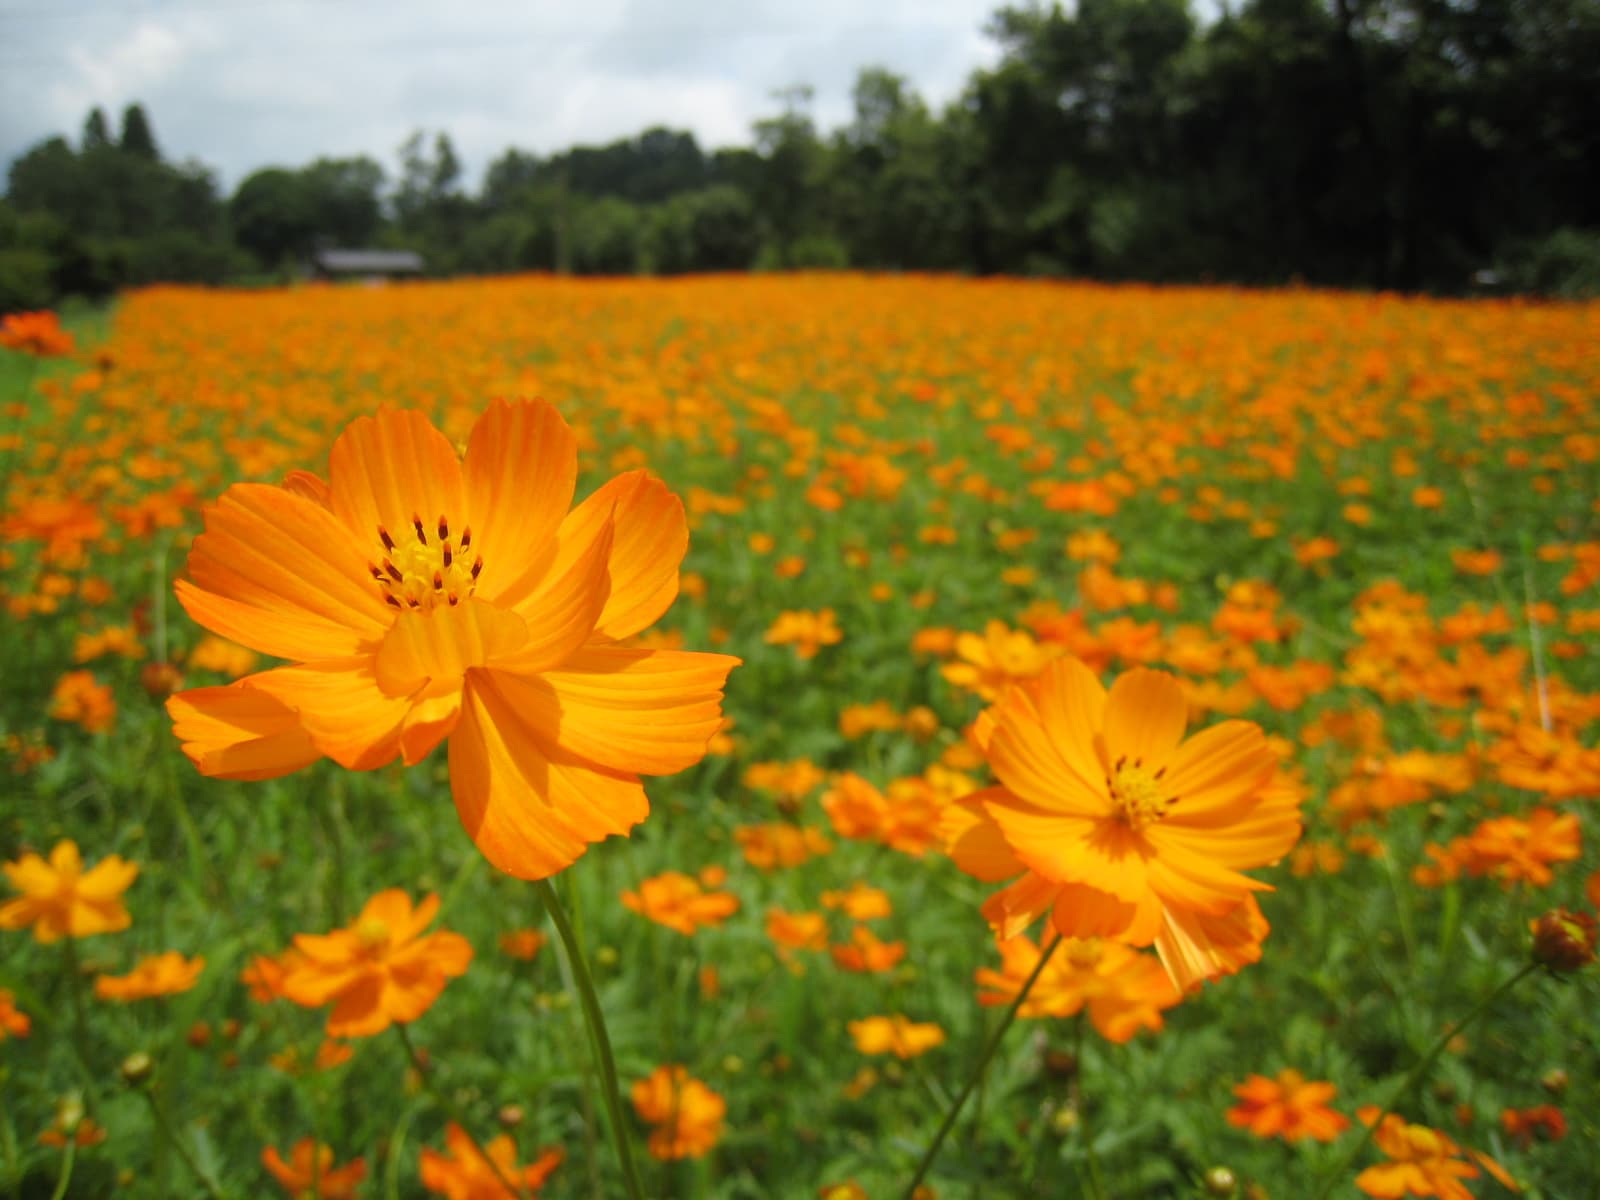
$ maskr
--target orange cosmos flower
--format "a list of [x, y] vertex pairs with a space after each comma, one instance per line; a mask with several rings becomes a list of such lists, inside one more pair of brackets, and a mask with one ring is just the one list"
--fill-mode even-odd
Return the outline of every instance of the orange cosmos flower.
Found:
[[862, 973], [879, 973], [891, 970], [905, 957], [906, 946], [903, 941], [883, 942], [866, 925], [855, 925], [852, 930], [850, 940], [847, 944], [829, 946], [830, 953], [836, 965], [847, 971]]
[[681, 502], [642, 470], [620, 475], [568, 513], [576, 478], [576, 439], [552, 405], [495, 401], [473, 427], [463, 459], [420, 412], [387, 412], [351, 423], [332, 448], [328, 481], [296, 470], [281, 487], [237, 483], [205, 511], [206, 530], [194, 542], [177, 598], [198, 623], [255, 651], [292, 661], [229, 685], [178, 693], [167, 704], [185, 752], [206, 775], [243, 779], [280, 777], [323, 757], [362, 771], [399, 759], [415, 765], [448, 737], [451, 786], [459, 818], [480, 849], [499, 869], [524, 878], [545, 878], [572, 863], [592, 842], [631, 830], [649, 811], [639, 774], [670, 774], [698, 762], [719, 725], [721, 689], [735, 657], [619, 646], [662, 614], [676, 596], [688, 532]]
[[1261, 1138], [1280, 1137], [1292, 1143], [1308, 1137], [1320, 1141], [1333, 1141], [1349, 1124], [1349, 1118], [1325, 1106], [1338, 1090], [1331, 1083], [1307, 1081], [1297, 1070], [1285, 1069], [1272, 1079], [1254, 1073], [1232, 1090], [1241, 1102], [1226, 1113], [1228, 1122]]
[[987, 623], [983, 636], [965, 631], [957, 636], [954, 648], [961, 661], [946, 664], [941, 670], [947, 681], [959, 687], [976, 692], [985, 699], [993, 700], [1012, 684], [1038, 675], [1048, 663], [1061, 653], [1060, 647], [1036, 642], [1027, 632], [1009, 629], [1003, 622], [992, 620]]
[[[1409, 1124], [1395, 1113], [1385, 1115], [1374, 1136], [1377, 1146], [1392, 1161], [1367, 1168], [1356, 1177], [1356, 1186], [1366, 1194], [1388, 1200], [1406, 1196], [1436, 1196], [1444, 1200], [1473, 1200], [1471, 1193], [1459, 1180], [1478, 1177], [1482, 1172], [1465, 1158], [1471, 1158], [1512, 1191], [1520, 1190], [1508, 1173], [1488, 1155], [1464, 1149], [1444, 1134], [1425, 1126]], [[1357, 1111], [1358, 1119], [1370, 1126], [1377, 1118], [1380, 1110], [1369, 1105]]]
[[855, 881], [846, 889], [840, 890], [832, 889], [822, 892], [821, 901], [825, 908], [844, 911], [853, 921], [865, 921], [891, 916], [893, 909], [887, 893], [861, 881]]
[[733, 834], [746, 861], [761, 870], [795, 867], [815, 856], [829, 853], [832, 843], [816, 828], [779, 822], [739, 826]]
[[21, 1038], [28, 1036], [31, 1029], [31, 1021], [28, 1015], [16, 1008], [14, 995], [9, 989], [0, 989], [0, 1042], [9, 1037]]
[[115, 699], [110, 685], [99, 683], [90, 671], [72, 671], [64, 674], [58, 681], [54, 689], [49, 714], [54, 719], [78, 724], [88, 733], [106, 732], [114, 725], [117, 711]]
[[138, 875], [139, 867], [113, 854], [85, 873], [77, 845], [69, 839], [56, 844], [47, 862], [34, 853], [24, 854], [20, 860], [0, 865], [13, 887], [24, 894], [0, 906], [0, 929], [19, 929], [31, 926], [37, 941], [48, 944], [64, 937], [78, 938], [127, 928], [132, 921], [120, 897]]
[[515, 1144], [508, 1134], [499, 1135], [481, 1152], [462, 1128], [452, 1122], [446, 1128], [446, 1153], [423, 1148], [419, 1163], [421, 1181], [429, 1191], [446, 1196], [450, 1200], [504, 1200], [512, 1196], [502, 1179], [516, 1186], [516, 1197], [534, 1197], [564, 1159], [564, 1151], [558, 1147], [546, 1149], [535, 1162], [524, 1166], [517, 1165]]
[[295, 1200], [350, 1200], [367, 1173], [364, 1159], [358, 1158], [341, 1167], [334, 1167], [334, 1153], [330, 1145], [314, 1143], [310, 1137], [302, 1139], [292, 1147], [289, 1161], [285, 1162], [275, 1147], [264, 1148], [261, 1157], [262, 1165]]
[[73, 336], [61, 328], [56, 312], [44, 310], [40, 311], [11, 313], [0, 319], [0, 348], [40, 357], [59, 357], [71, 354], [74, 349]]
[[94, 992], [99, 999], [123, 1002], [183, 993], [193, 988], [205, 964], [204, 956], [186, 960], [179, 952], [170, 951], [161, 954], [142, 958], [129, 974], [121, 976], [99, 975], [95, 981]]
[[792, 645], [797, 657], [804, 659], [814, 658], [821, 646], [838, 644], [842, 639], [842, 631], [837, 628], [834, 610], [826, 608], [816, 612], [798, 610], [782, 611], [764, 636], [765, 643], [775, 645]]
[[329, 1037], [346, 1038], [378, 1034], [394, 1023], [408, 1023], [420, 1017], [435, 1001], [449, 978], [463, 975], [473, 956], [472, 948], [460, 935], [445, 931], [419, 936], [439, 911], [438, 894], [430, 893], [414, 908], [405, 891], [390, 888], [371, 897], [352, 926], [323, 935], [297, 934], [293, 943], [301, 958], [287, 972], [280, 985], [283, 996], [303, 1006], [316, 1007], [335, 1001], [325, 1029]]
[[622, 894], [622, 902], [629, 909], [649, 919], [685, 935], [693, 935], [699, 928], [716, 927], [739, 909], [740, 901], [731, 893], [707, 890], [698, 879], [680, 872], [669, 871], [642, 881], [637, 892], [629, 890]]
[[1120, 676], [1108, 692], [1082, 663], [1068, 658], [1051, 664], [1033, 685], [1014, 687], [977, 725], [978, 738], [1001, 785], [973, 794], [945, 817], [953, 857], [965, 871], [989, 882], [1021, 876], [987, 902], [983, 911], [1003, 939], [1015, 936], [1047, 911], [1063, 936], [1110, 938], [1138, 946], [1153, 944], [1180, 990], [1238, 966], [1237, 949], [1260, 940], [1247, 928], [1261, 920], [1245, 903], [1253, 892], [1271, 888], [1239, 872], [1274, 861], [1290, 850], [1300, 833], [1297, 790], [1273, 785], [1277, 763], [1259, 727], [1242, 721], [1224, 721], [1183, 742], [1187, 714], [1181, 686], [1170, 674], [1141, 668]]
[[[1068, 939], [1045, 967], [1018, 1013], [1022, 1018], [1070, 1017], [1087, 1008], [1089, 1018], [1099, 1035], [1117, 1044], [1128, 1042], [1141, 1029], [1158, 1031], [1164, 1026], [1162, 1011], [1179, 1003], [1181, 998], [1157, 960], [1122, 944], [1098, 939]], [[1027, 937], [1019, 936], [1000, 943], [1002, 969], [982, 968], [975, 973], [979, 1004], [992, 1006], [1012, 1004], [1038, 964], [1042, 950]]]
[[669, 1160], [704, 1156], [720, 1138], [726, 1107], [724, 1099], [700, 1081], [689, 1076], [685, 1067], [680, 1065], [663, 1065], [633, 1085], [631, 1096], [636, 1111], [642, 1120], [656, 1127], [649, 1137], [648, 1149], [656, 1159]]
[[767, 909], [765, 928], [768, 937], [778, 944], [780, 957], [789, 958], [792, 950], [820, 950], [826, 948], [828, 935], [826, 919], [822, 914], [811, 912], [791, 913], [776, 907]]
[[890, 1016], [873, 1016], [848, 1023], [848, 1029], [858, 1050], [863, 1054], [876, 1055], [893, 1054], [903, 1060], [918, 1056], [945, 1042], [945, 1033], [936, 1023], [913, 1023], [901, 1014]]
[[1500, 1115], [1500, 1122], [1507, 1135], [1514, 1139], [1519, 1147], [1526, 1148], [1536, 1139], [1551, 1141], [1558, 1141], [1566, 1136], [1568, 1127], [1565, 1116], [1560, 1109], [1552, 1105], [1544, 1104], [1521, 1110], [1506, 1108]]
[[548, 941], [547, 935], [540, 931], [531, 928], [514, 930], [500, 935], [498, 941], [499, 949], [509, 957], [523, 961], [532, 961]]

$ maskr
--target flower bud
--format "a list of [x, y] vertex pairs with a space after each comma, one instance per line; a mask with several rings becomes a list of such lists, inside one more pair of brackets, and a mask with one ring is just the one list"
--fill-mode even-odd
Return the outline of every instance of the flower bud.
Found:
[[1600, 940], [1600, 929], [1592, 915], [1559, 908], [1548, 911], [1532, 923], [1533, 941], [1532, 954], [1534, 961], [1557, 973], [1571, 973], [1595, 962], [1597, 944]]
[[165, 700], [182, 685], [182, 674], [175, 665], [165, 662], [150, 662], [141, 667], [140, 680], [142, 688], [150, 698], [159, 702]]
[[497, 1121], [501, 1127], [508, 1130], [516, 1128], [522, 1124], [525, 1116], [525, 1111], [520, 1105], [512, 1104], [507, 1104], [500, 1107], [496, 1114]]
[[120, 1067], [120, 1074], [124, 1083], [131, 1088], [140, 1088], [147, 1084], [153, 1073], [154, 1065], [151, 1057], [147, 1052], [139, 1051], [126, 1056]]
[[1237, 1191], [1237, 1180], [1233, 1171], [1226, 1166], [1218, 1165], [1210, 1168], [1203, 1174], [1202, 1181], [1206, 1195], [1217, 1197], [1233, 1197]]

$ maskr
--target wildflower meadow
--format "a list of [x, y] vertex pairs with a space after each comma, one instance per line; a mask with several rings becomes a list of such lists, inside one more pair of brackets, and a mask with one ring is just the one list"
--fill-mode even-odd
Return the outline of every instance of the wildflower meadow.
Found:
[[326, 1197], [1094, 1198], [1600, 1197], [1596, 907], [1600, 905], [1600, 304], [831, 274], [610, 280], [532, 276], [372, 287], [132, 291], [107, 310], [11, 315], [0, 328], [4, 642], [0, 654], [0, 1199]]

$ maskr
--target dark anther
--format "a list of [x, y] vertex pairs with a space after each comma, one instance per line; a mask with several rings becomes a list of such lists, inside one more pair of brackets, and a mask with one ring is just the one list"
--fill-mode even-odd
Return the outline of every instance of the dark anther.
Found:
[[1114, 770], [1118, 771], [1122, 770], [1127, 761], [1127, 756], [1123, 756], [1119, 757], [1115, 764]]
[[426, 546], [426, 540], [424, 526], [419, 516], [414, 514], [412, 521], [419, 542]]
[[397, 608], [401, 608], [402, 606], [399, 600], [391, 594], [386, 594], [385, 599], [387, 603]]
[[1163, 778], [1168, 768], [1164, 766], [1155, 772], [1153, 778], [1159, 780]]
[[392, 551], [395, 549], [395, 543], [390, 535], [384, 527], [380, 525], [378, 528], [379, 535], [386, 549]]
[[442, 577], [440, 572], [436, 570], [433, 576], [433, 586], [435, 591], [442, 591]]
[[441, 540], [448, 538], [449, 534], [448, 525], [445, 516], [441, 515], [439, 519], [437, 527], [438, 535]]
[[453, 593], [448, 595], [448, 602], [450, 606], [455, 606], [459, 603], [459, 599], [457, 595]]
[[471, 531], [469, 526], [463, 529], [460, 545], [461, 549], [465, 550], [471, 544]]
[[480, 555], [475, 561], [471, 569], [471, 578], [476, 581], [481, 571], [483, 565], [483, 561]]
[[374, 565], [368, 564], [369, 571], [375, 580], [382, 581], [384, 578], [384, 572]]
[[445, 542], [442, 549], [442, 559], [444, 567], [447, 569], [452, 565], [453, 559], [453, 555], [452, 550], [448, 542]]
[[385, 561], [385, 567], [388, 574], [396, 583], [404, 583], [404, 574], [391, 562]]

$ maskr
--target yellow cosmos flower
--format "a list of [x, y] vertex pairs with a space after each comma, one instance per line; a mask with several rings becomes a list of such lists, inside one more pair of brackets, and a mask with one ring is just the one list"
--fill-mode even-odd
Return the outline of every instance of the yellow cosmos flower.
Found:
[[13, 887], [24, 894], [0, 906], [0, 929], [32, 928], [37, 942], [50, 943], [65, 937], [78, 938], [127, 928], [132, 921], [120, 897], [138, 875], [139, 867], [112, 854], [85, 873], [77, 845], [69, 839], [56, 844], [47, 862], [35, 853], [25, 854], [19, 861], [0, 864]]

